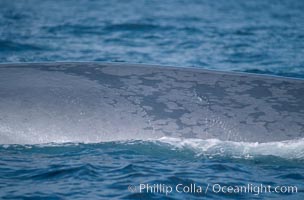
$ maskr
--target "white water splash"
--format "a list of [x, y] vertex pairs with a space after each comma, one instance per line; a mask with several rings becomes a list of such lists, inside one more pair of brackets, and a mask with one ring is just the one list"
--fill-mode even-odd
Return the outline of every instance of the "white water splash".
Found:
[[177, 138], [163, 137], [156, 141], [167, 144], [179, 149], [184, 148], [189, 148], [198, 153], [198, 155], [205, 155], [210, 156], [223, 155], [235, 157], [246, 158], [250, 158], [258, 156], [274, 156], [283, 158], [288, 159], [304, 159], [304, 137], [296, 140], [291, 140], [275, 142], [271, 142], [261, 143], [227, 141], [223, 141], [216, 139], [209, 139], [205, 140], [201, 139], [189, 139]]

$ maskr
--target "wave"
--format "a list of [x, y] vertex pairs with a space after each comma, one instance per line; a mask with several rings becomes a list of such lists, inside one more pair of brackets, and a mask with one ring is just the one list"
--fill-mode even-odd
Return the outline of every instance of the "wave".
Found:
[[277, 142], [258, 143], [246, 142], [223, 141], [216, 139], [209, 139], [205, 140], [199, 139], [192, 139], [172, 138], [164, 137], [159, 139], [160, 142], [171, 145], [176, 148], [182, 149], [187, 148], [191, 149], [197, 153], [197, 155], [202, 155], [211, 157], [214, 156], [224, 156], [238, 158], [246, 158], [250, 159], [259, 156], [273, 156], [282, 158], [287, 159], [297, 159], [304, 160], [304, 138], [296, 140], [289, 140]]
[[141, 154], [152, 156], [172, 158], [202, 159], [205, 158], [209, 159], [224, 158], [228, 158], [246, 160], [254, 160], [261, 159], [265, 161], [269, 160], [269, 157], [278, 159], [298, 161], [304, 161], [304, 137], [297, 140], [289, 140], [277, 142], [257, 143], [259, 142], [246, 142], [224, 141], [217, 139], [193, 139], [183, 138], [163, 137], [158, 139], [136, 140], [127, 140], [93, 143], [50, 143], [30, 145], [28, 144], [4, 144], [0, 145], [0, 152], [3, 150], [30, 151], [39, 149], [40, 154], [45, 150], [48, 154], [50, 152], [50, 148], [55, 148], [54, 152], [61, 152], [65, 154], [69, 152], [81, 151], [89, 149], [99, 149], [110, 154], [114, 153], [128, 153], [134, 155]]

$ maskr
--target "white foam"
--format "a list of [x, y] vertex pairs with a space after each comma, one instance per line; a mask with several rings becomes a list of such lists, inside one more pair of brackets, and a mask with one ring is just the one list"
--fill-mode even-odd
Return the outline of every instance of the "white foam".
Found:
[[189, 148], [193, 150], [199, 154], [197, 155], [205, 155], [210, 156], [223, 155], [235, 157], [246, 158], [252, 158], [258, 156], [274, 156], [283, 158], [288, 159], [297, 159], [304, 160], [304, 138], [296, 140], [291, 140], [275, 142], [258, 143], [258, 142], [253, 143], [249, 142], [222, 141], [217, 139], [209, 139], [205, 140], [199, 139], [187, 139], [179, 138], [161, 137], [158, 141], [162, 143], [168, 144], [176, 148]]

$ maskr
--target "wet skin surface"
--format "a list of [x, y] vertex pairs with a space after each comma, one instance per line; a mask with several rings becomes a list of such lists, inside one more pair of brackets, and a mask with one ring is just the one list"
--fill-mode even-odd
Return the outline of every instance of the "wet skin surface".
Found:
[[232, 73], [211, 71], [192, 68], [181, 68], [139, 65], [127, 65], [96, 63], [55, 63], [33, 64], [26, 64], [1, 64], [0, 69], [0, 143], [32, 143], [30, 138], [38, 138], [41, 143], [55, 142], [100, 141], [157, 138], [164, 136], [207, 139], [214, 138], [224, 140], [257, 142], [280, 141], [304, 137], [304, 80], [239, 73]]

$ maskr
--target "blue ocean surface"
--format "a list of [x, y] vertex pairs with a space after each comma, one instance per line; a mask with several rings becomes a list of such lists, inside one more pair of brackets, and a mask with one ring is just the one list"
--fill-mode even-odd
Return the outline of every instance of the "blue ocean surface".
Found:
[[[31, 145], [1, 145], [0, 150], [0, 198], [5, 199], [206, 199], [303, 199], [304, 178], [303, 174], [304, 168], [304, 140], [261, 144], [236, 142], [224, 142], [217, 140], [210, 140], [162, 138], [154, 141], [141, 141], [137, 140], [116, 142], [92, 143], [88, 144], [78, 143]], [[250, 188], [239, 192], [227, 193], [225, 186]], [[157, 185], [161, 185], [165, 188], [172, 188], [171, 192], [165, 190], [157, 189]], [[153, 186], [149, 189], [140, 188], [140, 184]], [[264, 188], [271, 186], [270, 190], [260, 189], [262, 184]], [[188, 189], [196, 184], [197, 190]], [[197, 188], [201, 187], [202, 191]]]
[[188, 67], [189, 66], [232, 71], [239, 71], [272, 74], [296, 77], [304, 77], [304, 2], [300, 0], [282, 0], [278, 1], [266, 0], [221, 0], [217, 1], [199, 0], [172, 0], [166, 1], [156, 0], [132, 0], [128, 1], [114, 0], [109, 1], [101, 0], [80, 0], [76, 2], [71, 0], [56, 1], [48, 0], [22, 0], [18, 1], [6, 0], [0, 0], [0, 62], [51, 61], [93, 61], [143, 63]]
[[[181, 0], [156, 1], [150, 0], [111, 1], [83, 0], [74, 1], [70, 0], [59, 1], [43, 0], [0, 0], [0, 63], [71, 61], [90, 61], [140, 63], [246, 72], [304, 78], [304, 1], [297, 0], [265, 1], [221, 0], [217, 1]], [[24, 144], [0, 145], [0, 199], [167, 199], [304, 199], [304, 139], [279, 142], [255, 143], [221, 141], [216, 139], [207, 140], [172, 138], [161, 138], [157, 140], [130, 140], [124, 141], [80, 143], [55, 143], [41, 144], [33, 138], [34, 144], [30, 145]], [[235, 190], [229, 193], [227, 187], [231, 187]], [[244, 191], [235, 191], [242, 186]]]

